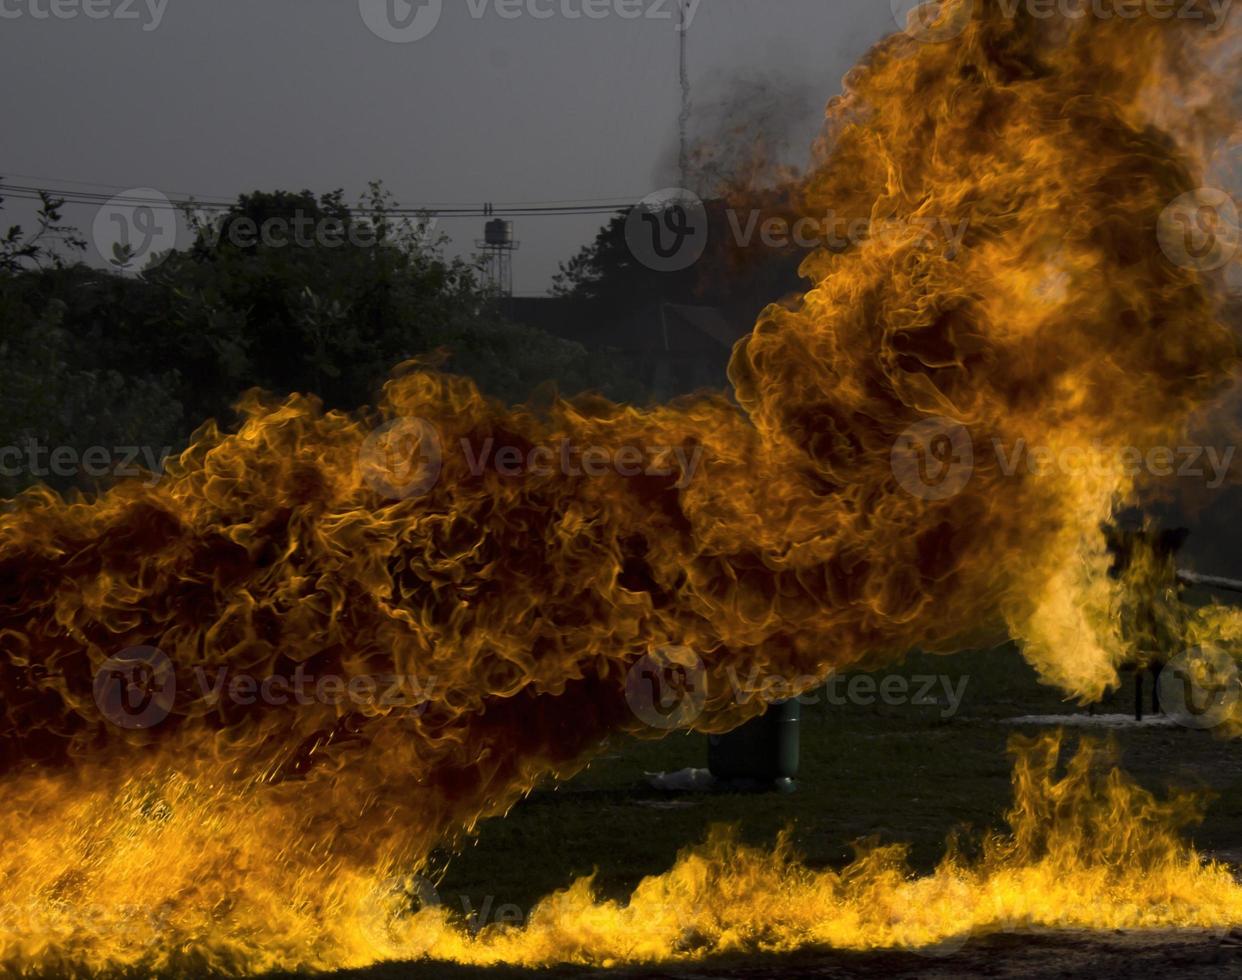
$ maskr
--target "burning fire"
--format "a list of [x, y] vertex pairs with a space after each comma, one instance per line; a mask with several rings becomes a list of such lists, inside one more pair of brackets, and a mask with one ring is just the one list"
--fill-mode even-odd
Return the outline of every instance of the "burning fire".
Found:
[[625, 904], [596, 901], [586, 878], [536, 907], [525, 930], [488, 925], [471, 936], [437, 907], [389, 920], [407, 945], [405, 953], [474, 964], [631, 963], [732, 952], [783, 952], [810, 945], [855, 949], [910, 947], [945, 954], [974, 933], [1041, 928], [1142, 929], [1180, 927], [1211, 929], [1242, 920], [1242, 889], [1228, 868], [1202, 860], [1179, 840], [1175, 828], [1196, 818], [1193, 801], [1182, 797], [1161, 803], [1114, 771], [1099, 770], [1107, 755], [1085, 744], [1057, 778], [1058, 737], [1018, 745], [1009, 833], [984, 840], [981, 858], [971, 861], [951, 849], [933, 874], [917, 878], [908, 871], [904, 847], [878, 845], [862, 851], [841, 871], [813, 870], [801, 864], [785, 839], [770, 853], [742, 845], [726, 830], [717, 830], [703, 846], [684, 852], [669, 873], [644, 880]]
[[[1217, 141], [1230, 137], [1236, 35], [1179, 19], [1036, 18], [1011, 4], [946, 0], [940, 18], [974, 12], [952, 41], [897, 35], [873, 49], [829, 108], [817, 165], [798, 193], [804, 214], [851, 213], [870, 219], [873, 235], [840, 253], [824, 249], [805, 260], [806, 295], [768, 310], [733, 355], [736, 401], [708, 395], [645, 411], [590, 399], [510, 409], [485, 400], [468, 381], [409, 365], [391, 381], [376, 418], [323, 413], [312, 398], [247, 398], [237, 434], [206, 426], [160, 484], [128, 483], [89, 503], [32, 491], [0, 518], [0, 759], [7, 809], [0, 817], [0, 961], [17, 971], [140, 964], [242, 971], [350, 966], [423, 953], [471, 962], [630, 961], [753, 947], [921, 945], [1005, 925], [1216, 926], [1242, 921], [1242, 890], [1224, 867], [1202, 861], [1175, 836], [1186, 802], [1159, 803], [1115, 774], [1097, 778], [1089, 750], [1055, 778], [1055, 744], [1030, 747], [1017, 763], [1012, 835], [989, 841], [977, 863], [951, 855], [930, 878], [910, 879], [895, 849], [869, 851], [842, 873], [807, 870], [784, 845], [763, 855], [719, 835], [621, 905], [595, 902], [585, 881], [545, 901], [526, 929], [469, 934], [432, 908], [411, 916], [402, 877], [417, 872], [433, 845], [458, 843], [482, 818], [503, 813], [543, 778], [572, 775], [610, 732], [652, 735], [626, 704], [626, 675], [651, 649], [692, 649], [707, 667], [701, 729], [724, 731], [761, 707], [733, 700], [726, 672], [810, 677], [887, 662], [915, 646], [947, 652], [1013, 635], [1046, 680], [1085, 702], [1109, 690], [1131, 649], [1122, 624], [1126, 582], [1113, 578], [1101, 524], [1143, 489], [1123, 468], [1009, 476], [982, 446], [1021, 439], [1057, 451], [1090, 445], [1168, 446], [1233, 377], [1238, 347], [1221, 311], [1220, 270], [1169, 258], [1166, 207], [1197, 188]], [[458, 446], [563, 446], [665, 446], [639, 476], [476, 472]], [[147, 666], [173, 691], [157, 724], [111, 725], [94, 680], [112, 656], [139, 646], [159, 653]], [[202, 685], [222, 672], [284, 678], [394, 677], [394, 699], [214, 699]], [[405, 459], [435, 457], [435, 475], [413, 495], [385, 492], [385, 453], [402, 449], [372, 429], [418, 418]], [[960, 249], [927, 249], [924, 220], [966, 222]], [[1210, 610], [1194, 636], [1237, 647], [1242, 626]], [[952, 493], [927, 477], [927, 453], [948, 468]]]

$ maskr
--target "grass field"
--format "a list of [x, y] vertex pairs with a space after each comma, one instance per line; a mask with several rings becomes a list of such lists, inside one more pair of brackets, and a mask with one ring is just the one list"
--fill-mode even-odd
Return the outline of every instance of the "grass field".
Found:
[[[620, 740], [605, 747], [588, 769], [570, 781], [540, 787], [504, 817], [482, 822], [474, 839], [458, 853], [437, 855], [436, 894], [451, 916], [470, 927], [523, 922], [540, 899], [590, 874], [601, 897], [625, 899], [642, 878], [669, 870], [681, 849], [701, 843], [713, 825], [732, 824], [745, 842], [769, 846], [786, 827], [806, 865], [841, 868], [854, 856], [853, 843], [865, 839], [907, 844], [915, 871], [930, 871], [942, 856], [948, 835], [965, 829], [967, 840], [1003, 826], [1011, 800], [1009, 740], [1061, 727], [1014, 722], [1023, 715], [1082, 717], [1086, 712], [1043, 685], [1011, 646], [950, 657], [913, 655], [883, 676], [901, 674], [912, 692], [926, 689], [920, 678], [935, 677], [932, 704], [818, 703], [804, 707], [801, 728], [801, 771], [795, 793], [664, 793], [651, 788], [645, 774], [706, 765], [707, 737], [679, 732], [656, 741]], [[606, 970], [568, 966], [532, 971], [512, 967], [472, 968], [437, 962], [389, 963], [332, 974], [335, 980], [510, 980], [603, 977], [613, 980], [793, 980], [804, 977], [1015, 978], [1088, 975], [1105, 980], [1151, 974], [1166, 980], [1242, 974], [1242, 930], [1148, 933], [1020, 931], [979, 937], [942, 953], [904, 950], [861, 952], [810, 948], [787, 954], [727, 954], [696, 962]], [[1199, 790], [1208, 802], [1203, 821], [1188, 831], [1197, 848], [1242, 869], [1242, 758], [1235, 743], [1209, 733], [1161, 723], [1105, 729], [1065, 725], [1067, 757], [1080, 737], [1112, 739], [1121, 766], [1135, 780], [1161, 795], [1170, 788]], [[1095, 713], [1121, 715], [1133, 712], [1133, 674]], [[148, 973], [131, 971], [116, 975], [131, 980]], [[946, 690], [961, 696], [953, 711]], [[271, 973], [266, 980], [295, 976]]]
[[[667, 870], [681, 847], [701, 842], [712, 823], [734, 823], [746, 841], [770, 844], [783, 827], [793, 827], [796, 846], [813, 866], [841, 866], [852, 856], [851, 842], [866, 837], [911, 844], [914, 867], [927, 870], [939, 860], [947, 834], [956, 828], [1000, 828], [1011, 797], [1008, 740], [1015, 732], [1031, 734], [1040, 729], [1008, 721], [1027, 714], [1082, 713], [1044, 685], [1011, 647], [950, 657], [913, 656], [895, 672], [910, 677], [944, 675], [956, 686], [966, 678], [965, 695], [952, 716], [941, 688], [939, 705], [819, 705], [803, 708], [801, 767], [798, 792], [790, 795], [704, 794], [673, 796], [646, 787], [644, 773], [706, 765], [706, 737], [678, 733], [656, 742], [624, 741], [609, 746], [590, 768], [569, 783], [539, 789], [504, 818], [484, 822], [474, 843], [450, 859], [437, 891], [443, 904], [484, 924], [503, 911], [509, 922], [525, 915], [539, 898], [595, 871], [600, 892], [610, 897], [624, 897], [642, 877]], [[1242, 763], [1235, 746], [1208, 733], [1173, 727], [1140, 727], [1113, 731], [1125, 770], [1150, 789], [1198, 787], [1217, 797], [1192, 835], [1199, 847], [1242, 865]], [[1123, 713], [1133, 711], [1132, 674], [1124, 687], [1096, 711]]]

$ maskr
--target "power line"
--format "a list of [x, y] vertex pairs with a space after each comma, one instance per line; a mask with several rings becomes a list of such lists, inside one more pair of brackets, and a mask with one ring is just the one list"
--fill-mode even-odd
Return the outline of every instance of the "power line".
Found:
[[[529, 217], [563, 215], [586, 215], [616, 213], [634, 205], [636, 198], [607, 201], [585, 201], [483, 204], [435, 204], [419, 205], [397, 204], [387, 212], [395, 216], [482, 217], [490, 214]], [[0, 184], [0, 196], [15, 200], [38, 201], [42, 192], [71, 204], [104, 206], [118, 195], [102, 192], [81, 191], [49, 186]], [[237, 201], [194, 197], [174, 198], [147, 198], [126, 195], [124, 200], [127, 205], [150, 207], [157, 210], [227, 211], [237, 205]]]
[[[122, 185], [38, 175], [22, 174], [7, 171], [0, 178], [0, 193], [4, 190], [3, 180], [18, 178], [36, 182], [40, 185], [71, 184], [88, 187], [99, 187], [122, 191], [132, 190], [136, 185]], [[526, 207], [564, 205], [605, 205], [614, 203], [623, 207], [634, 203], [641, 195], [604, 199], [555, 199], [531, 202], [500, 202], [499, 207]], [[412, 209], [468, 209], [476, 206], [473, 201], [429, 203], [425, 205], [405, 205]], [[231, 205], [235, 201], [220, 195], [202, 194], [178, 192], [176, 196], [183, 200], [208, 201], [214, 200]], [[44, 189], [54, 192], [50, 186]]]

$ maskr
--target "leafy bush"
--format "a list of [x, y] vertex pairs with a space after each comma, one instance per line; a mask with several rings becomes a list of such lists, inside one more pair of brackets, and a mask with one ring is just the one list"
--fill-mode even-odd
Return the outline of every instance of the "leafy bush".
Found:
[[[167, 254], [136, 274], [123, 274], [132, 256], [120, 254], [110, 270], [98, 270], [54, 256], [40, 241], [50, 229], [64, 236], [55, 199], [45, 199], [40, 228], [32, 237], [12, 228], [0, 255], [0, 448], [25, 445], [32, 438], [47, 447], [181, 447], [195, 426], [211, 417], [228, 426], [236, 397], [254, 386], [279, 395], [297, 391], [317, 394], [328, 408], [350, 410], [372, 402], [392, 368], [404, 360], [442, 350], [446, 369], [473, 377], [485, 392], [507, 401], [523, 400], [539, 384], [553, 379], [566, 394], [617, 382], [578, 345], [505, 321], [469, 263], [444, 258], [441, 241], [428, 234], [428, 220], [394, 215], [390, 197], [377, 182], [357, 210], [345, 206], [340, 191], [316, 197], [308, 191], [249, 194], [215, 222], [192, 210], [187, 213], [195, 239], [189, 248]], [[340, 238], [267, 241], [240, 232], [293, 220], [333, 230]], [[37, 475], [27, 467], [16, 475], [0, 475], [0, 493], [10, 495], [40, 479], [60, 488], [94, 485], [90, 478]]]

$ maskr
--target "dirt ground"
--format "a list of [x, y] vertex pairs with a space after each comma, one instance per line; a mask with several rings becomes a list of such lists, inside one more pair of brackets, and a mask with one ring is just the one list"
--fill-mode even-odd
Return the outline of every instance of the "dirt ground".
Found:
[[1114, 934], [1060, 933], [1002, 935], [979, 940], [949, 954], [880, 951], [856, 954], [829, 950], [808, 950], [786, 956], [748, 959], [719, 959], [696, 964], [612, 970], [562, 968], [543, 971], [529, 971], [504, 968], [481, 970], [438, 964], [413, 964], [381, 966], [364, 971], [331, 974], [336, 979], [472, 980], [486, 976], [494, 980], [562, 980], [594, 978], [613, 980], [807, 980], [835, 980], [849, 978], [896, 980], [948, 980], [952, 978], [988, 978], [992, 980], [1035, 980], [1076, 977], [1104, 980], [1147, 978], [1154, 980], [1223, 980], [1242, 976], [1242, 932], [1224, 935], [1191, 932]]

